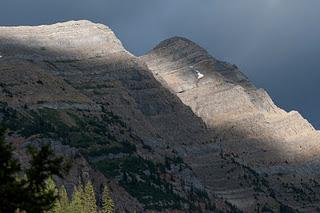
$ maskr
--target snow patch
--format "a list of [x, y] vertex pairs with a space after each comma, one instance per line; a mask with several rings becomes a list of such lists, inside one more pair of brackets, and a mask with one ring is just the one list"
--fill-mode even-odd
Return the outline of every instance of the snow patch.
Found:
[[4, 56], [0, 55], [0, 59]]
[[197, 70], [195, 70], [197, 74], [197, 79], [199, 80], [203, 78], [205, 76]]
[[198, 80], [202, 79], [204, 76], [204, 74], [203, 74], [199, 71], [195, 69], [194, 70], [194, 66], [189, 66], [189, 68], [196, 72], [196, 76]]

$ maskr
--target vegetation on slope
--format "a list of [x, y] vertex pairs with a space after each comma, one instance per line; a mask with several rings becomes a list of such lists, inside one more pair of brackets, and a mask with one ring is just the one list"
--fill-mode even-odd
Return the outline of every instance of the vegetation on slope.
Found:
[[59, 195], [59, 197], [54, 204], [52, 209], [47, 212], [48, 213], [92, 213], [96, 212], [103, 213], [114, 213], [114, 205], [113, 201], [110, 196], [107, 186], [104, 187], [102, 195], [102, 200], [100, 205], [96, 199], [94, 189], [92, 184], [90, 181], [83, 186], [80, 184], [76, 189], [75, 187], [71, 195], [71, 199], [69, 199], [66, 190], [64, 186], [61, 186], [58, 190], [58, 188], [53, 181], [49, 181], [49, 188], [54, 189], [55, 193]]
[[31, 155], [30, 166], [24, 171], [17, 160], [13, 156], [13, 149], [10, 144], [4, 141], [4, 129], [0, 129], [0, 192], [1, 196], [0, 203], [0, 212], [12, 213], [17, 211], [36, 212], [43, 212], [53, 208], [53, 204], [58, 197], [53, 189], [47, 187], [47, 180], [54, 175], [62, 177], [63, 173], [68, 170], [68, 166], [64, 163], [62, 158], [56, 157], [51, 149], [48, 145], [42, 146], [39, 150], [29, 146], [28, 153]]
[[[203, 202], [208, 209], [213, 209], [214, 205], [210, 203], [209, 199], [205, 192], [201, 192], [196, 189], [187, 193], [189, 197], [183, 197], [176, 192], [174, 184], [175, 180], [168, 173], [172, 164], [181, 168], [185, 166], [181, 158], [166, 158], [165, 163], [156, 163], [138, 156], [135, 144], [141, 143], [141, 139], [134, 135], [124, 122], [119, 117], [104, 109], [100, 112], [94, 115], [90, 112], [73, 110], [50, 109], [46, 108], [42, 109], [34, 110], [26, 108], [20, 111], [9, 108], [4, 103], [0, 109], [0, 113], [4, 115], [3, 122], [13, 131], [23, 136], [28, 137], [34, 135], [58, 140], [65, 144], [78, 148], [91, 164], [108, 177], [117, 180], [132, 196], [136, 198], [148, 209], [160, 210], [165, 209], [201, 209], [201, 207], [195, 205], [196, 201]], [[119, 157], [113, 158], [109, 158], [110, 154]], [[150, 147], [145, 148], [150, 151]]]

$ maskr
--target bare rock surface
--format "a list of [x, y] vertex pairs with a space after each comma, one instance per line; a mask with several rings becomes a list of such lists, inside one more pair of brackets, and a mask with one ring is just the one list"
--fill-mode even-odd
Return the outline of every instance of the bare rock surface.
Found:
[[[228, 133], [236, 133], [248, 139], [265, 141], [264, 146], [273, 146], [274, 149], [278, 148], [286, 151], [283, 156], [293, 161], [298, 161], [312, 158], [317, 156], [319, 152], [319, 133], [298, 112], [294, 111], [288, 113], [276, 106], [266, 92], [262, 89], [257, 89], [239, 70], [236, 66], [216, 60], [203, 49], [194, 43], [184, 38], [175, 37], [162, 42], [143, 58], [156, 78], [177, 95], [186, 105], [191, 107], [194, 113], [204, 120], [208, 127]], [[259, 157], [264, 157], [260, 160], [269, 160], [272, 162], [278, 160], [272, 156], [268, 159], [264, 156], [256, 156], [255, 161], [259, 162]], [[197, 77], [198, 73], [202, 74], [201, 80]], [[239, 140], [237, 146], [243, 141]]]
[[[91, 117], [100, 121], [104, 117], [110, 117], [109, 126], [109, 132], [106, 136], [115, 141], [128, 141], [137, 147], [136, 153], [129, 154], [132, 159], [141, 159], [145, 165], [136, 165], [141, 166], [154, 165], [160, 168], [166, 162], [165, 174], [157, 172], [157, 179], [161, 180], [162, 188], [152, 187], [159, 195], [146, 191], [144, 197], [140, 196], [140, 201], [153, 196], [158, 197], [155, 201], [151, 200], [141, 204], [145, 211], [159, 209], [175, 211], [180, 212], [189, 208], [206, 209], [205, 205], [217, 205], [221, 209], [230, 209], [221, 198], [211, 199], [216, 195], [207, 193], [196, 174], [181, 160], [168, 162], [168, 159], [179, 159], [175, 150], [176, 146], [185, 145], [192, 143], [211, 140], [211, 136], [201, 119], [197, 118], [188, 107], [184, 106], [179, 99], [164, 88], [156, 80], [143, 62], [138, 58], [126, 51], [110, 29], [101, 25], [85, 21], [77, 21], [47, 26], [25, 27], [5, 27], [0, 29], [0, 51], [3, 56], [0, 62], [5, 64], [12, 60], [17, 60], [31, 64], [48, 76], [44, 79], [63, 80], [69, 89], [63, 92], [58, 89], [43, 86], [35, 87], [31, 84], [27, 91], [37, 90], [49, 98], [47, 102], [41, 102], [35, 107], [31, 107], [32, 103], [22, 100], [22, 106], [25, 102], [28, 109], [41, 108], [58, 111], [59, 119], [64, 118], [73, 129], [77, 121], [72, 118], [76, 114], [84, 118]], [[23, 82], [18, 74], [24, 71], [12, 64], [10, 74], [19, 80], [15, 88], [6, 85], [6, 90], [12, 94], [14, 102], [23, 89]], [[127, 153], [111, 159], [110, 160], [108, 153], [91, 159], [93, 164], [113, 162], [122, 162], [120, 158], [127, 158]], [[124, 196], [117, 196], [116, 200], [119, 206], [126, 206], [127, 200]], [[111, 180], [118, 183], [123, 177], [123, 173]], [[132, 209], [126, 208], [128, 212], [140, 211], [132, 205]], [[55, 101], [55, 92], [59, 92], [60, 102]], [[170, 189], [170, 194], [166, 192], [169, 198], [164, 197], [161, 193]], [[202, 194], [197, 195], [193, 190], [203, 190]], [[195, 197], [193, 203], [187, 199], [191, 196]], [[16, 109], [20, 105], [8, 104]], [[28, 94], [26, 98], [31, 99], [34, 95]], [[9, 103], [4, 97], [2, 102]], [[151, 171], [145, 171], [147, 177]], [[172, 199], [176, 199], [179, 203], [175, 203]], [[85, 153], [91, 151], [82, 149]], [[32, 75], [34, 69], [30, 68]], [[89, 108], [84, 107], [92, 104]], [[52, 32], [55, 37], [51, 37]], [[4, 75], [9, 75], [4, 71]], [[132, 191], [130, 196], [134, 196]]]
[[[311, 178], [319, 179], [318, 167], [320, 147], [320, 133], [296, 111], [286, 112], [275, 105], [265, 90], [256, 88], [236, 66], [218, 60], [209, 55], [204, 49], [186, 38], [175, 37], [162, 42], [142, 58], [161, 84], [177, 95], [184, 104], [191, 107], [193, 112], [202, 119], [208, 127], [216, 131], [216, 136], [226, 152], [236, 155], [239, 162], [254, 168], [257, 172], [269, 175], [298, 176], [303, 180]], [[222, 196], [226, 197], [239, 195], [239, 200], [234, 203], [242, 208], [252, 205], [241, 201], [246, 191], [231, 190], [227, 192], [223, 191]], [[210, 167], [209, 158], [203, 156], [207, 163], [202, 167]], [[200, 172], [209, 178], [208, 172], [205, 170]], [[296, 205], [303, 205], [302, 203], [296, 200]], [[292, 178], [288, 184], [294, 184]], [[207, 185], [216, 185], [214, 182]]]
[[119, 40], [115, 38], [114, 33], [106, 26], [99, 24], [94, 24], [88, 21], [82, 20], [84, 21], [71, 21], [63, 23], [59, 23], [52, 25], [46, 25], [34, 27], [32, 26], [6, 27], [0, 27], [1, 34], [0, 38], [2, 59], [9, 57], [37, 60], [78, 60], [86, 58], [104, 56], [116, 52], [126, 51]]
[[[93, 139], [88, 144], [79, 139], [75, 145], [72, 138], [57, 137], [64, 143], [74, 145], [84, 154], [92, 167], [110, 169], [110, 165], [120, 166], [133, 160], [143, 165], [133, 165], [125, 170], [112, 170], [110, 186], [115, 186], [114, 198], [119, 207], [118, 211], [138, 212], [143, 211], [181, 212], [192, 211], [214, 212], [219, 210], [232, 213], [238, 209], [248, 212], [272, 209], [276, 212], [284, 208], [306, 211], [311, 211], [319, 207], [320, 193], [319, 174], [314, 171], [318, 168], [319, 134], [297, 111], [288, 113], [277, 107], [263, 89], [257, 89], [239, 70], [236, 66], [216, 60], [203, 49], [187, 39], [176, 37], [162, 42], [144, 57], [136, 57], [127, 51], [116, 36], [108, 27], [87, 21], [73, 21], [46, 26], [0, 27], [0, 74], [4, 77], [0, 81], [0, 105], [5, 102], [7, 109], [0, 111], [0, 119], [5, 120], [11, 109], [30, 116], [30, 110], [45, 110], [47, 114], [62, 122], [64, 127], [71, 131], [90, 132]], [[130, 174], [129, 179], [137, 178], [143, 192], [136, 192], [134, 186], [124, 183], [124, 177]], [[108, 153], [110, 144], [122, 147], [119, 153]], [[79, 141], [86, 145], [77, 146]], [[91, 156], [93, 152], [100, 155]], [[109, 170], [103, 174], [110, 175]]]

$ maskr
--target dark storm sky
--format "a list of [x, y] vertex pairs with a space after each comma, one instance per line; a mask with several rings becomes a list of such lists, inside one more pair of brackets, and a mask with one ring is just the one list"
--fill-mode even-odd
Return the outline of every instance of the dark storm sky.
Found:
[[85, 19], [105, 24], [113, 29], [129, 51], [137, 55], [143, 54], [162, 40], [175, 35], [184, 36], [196, 42], [207, 49], [211, 54], [218, 58], [238, 65], [241, 69], [257, 86], [265, 88], [273, 98], [277, 104], [287, 110], [298, 110], [319, 129], [320, 125], [320, 100], [319, 96], [320, 86], [320, 0], [156, 0], [38, 0], [1, 0], [0, 9], [0, 25], [32, 25], [52, 23], [59, 21]]

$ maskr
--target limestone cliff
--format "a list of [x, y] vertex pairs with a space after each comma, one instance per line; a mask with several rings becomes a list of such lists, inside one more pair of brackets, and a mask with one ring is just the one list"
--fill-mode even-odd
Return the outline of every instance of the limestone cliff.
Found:
[[316, 170], [319, 164], [317, 159], [319, 135], [308, 122], [295, 112], [287, 113], [275, 106], [265, 91], [257, 88], [234, 66], [217, 60], [196, 44], [183, 38], [173, 38], [160, 43], [154, 50], [140, 58], [129, 53], [108, 27], [86, 21], [73, 21], [45, 26], [23, 27], [0, 27], [0, 120], [11, 130], [11, 134], [27, 139], [37, 137], [40, 142], [53, 141], [77, 149], [90, 165], [91, 169], [99, 171], [110, 180], [115, 187], [113, 194], [119, 212], [126, 211], [203, 212], [233, 212], [237, 210], [254, 211], [289, 209], [314, 211], [319, 205], [320, 180]]
[[[293, 184], [294, 180], [290, 176], [298, 177], [297, 182], [309, 181], [319, 178], [318, 167], [319, 162], [320, 134], [297, 112], [293, 111], [288, 113], [276, 106], [265, 90], [256, 88], [236, 66], [218, 60], [209, 55], [207, 51], [188, 39], [175, 37], [162, 42], [142, 58], [159, 81], [167, 88], [179, 97], [185, 105], [190, 106], [195, 114], [202, 118], [208, 127], [216, 131], [216, 136], [224, 150], [229, 153], [237, 156], [237, 161], [244, 163], [262, 174], [269, 175], [270, 182], [278, 182], [271, 184]], [[288, 195], [279, 195], [279, 200], [288, 199]], [[295, 199], [294, 205], [303, 205], [299, 199]], [[281, 188], [279, 194], [283, 193]]]

